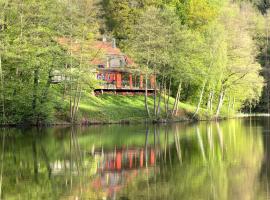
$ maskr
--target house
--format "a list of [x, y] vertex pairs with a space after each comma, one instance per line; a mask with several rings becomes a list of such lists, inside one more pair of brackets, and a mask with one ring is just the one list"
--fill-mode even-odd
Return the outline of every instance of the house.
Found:
[[[96, 78], [102, 81], [98, 88], [94, 89], [96, 94], [107, 92], [126, 94], [143, 93], [145, 90], [145, 75], [133, 61], [132, 59], [123, 53], [122, 53], [120, 49], [116, 47], [115, 40], [109, 41], [105, 38], [102, 39], [104, 40], [95, 42], [95, 48], [103, 52], [104, 54], [102, 58], [94, 59], [91, 63], [97, 66]], [[154, 75], [150, 75], [147, 82], [148, 82], [147, 88], [149, 93], [152, 93], [155, 89], [156, 81]]]
[[[92, 57], [87, 59], [89, 59], [89, 65], [94, 66], [96, 71], [90, 73], [95, 73], [96, 79], [99, 80], [99, 85], [94, 90], [96, 95], [105, 93], [126, 94], [145, 93], [145, 75], [129, 56], [122, 53], [120, 49], [116, 47], [115, 39], [108, 41], [104, 36], [103, 39], [99, 41], [95, 41], [88, 44], [84, 44], [84, 51], [94, 52]], [[58, 38], [58, 43], [68, 48], [75, 56], [80, 50], [82, 48], [80, 44], [67, 38]], [[156, 81], [155, 75], [148, 75], [147, 85], [147, 89], [149, 93], [153, 93], [156, 87]], [[52, 77], [52, 81], [57, 84], [62, 78], [59, 73], [55, 73]]]

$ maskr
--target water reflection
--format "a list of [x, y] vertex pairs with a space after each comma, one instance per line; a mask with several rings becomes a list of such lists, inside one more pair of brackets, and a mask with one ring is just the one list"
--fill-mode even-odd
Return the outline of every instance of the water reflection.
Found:
[[197, 124], [180, 124], [147, 126], [141, 125], [131, 126], [122, 126], [118, 125], [75, 128], [52, 128], [39, 130], [35, 129], [22, 130], [16, 129], [1, 129], [0, 146], [0, 195], [1, 199], [186, 199], [265, 199], [269, 197], [268, 190], [269, 170], [269, 120], [253, 118], [252, 119], [232, 120], [221, 122], [204, 122]]

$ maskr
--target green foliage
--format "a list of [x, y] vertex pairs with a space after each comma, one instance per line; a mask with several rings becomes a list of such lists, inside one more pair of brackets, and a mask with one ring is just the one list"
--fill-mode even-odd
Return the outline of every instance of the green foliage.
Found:
[[[1, 92], [3, 95], [0, 104], [3, 108], [1, 111], [4, 117], [0, 119], [0, 123], [40, 123], [49, 122], [53, 120], [55, 101], [60, 94], [59, 91], [51, 91], [51, 78], [55, 70], [60, 70], [64, 74], [63, 70], [72, 59], [73, 64], [80, 63], [73, 66], [74, 71], [77, 75], [86, 74], [86, 63], [80, 62], [78, 56], [76, 57], [71, 54], [58, 43], [58, 38], [71, 36], [78, 41], [79, 39], [92, 40], [97, 29], [97, 22], [94, 11], [93, 1], [79, 0], [81, 1], [63, 1], [59, 2], [54, 0], [44, 1], [37, 1], [33, 0], [25, 2], [14, 0], [10, 1], [0, 1], [2, 9], [0, 14], [3, 28], [0, 32], [0, 52], [3, 80]], [[91, 85], [92, 76], [87, 76], [87, 83]], [[86, 76], [80, 76], [80, 82], [85, 83]], [[82, 72], [82, 66], [85, 66]]]
[[[2, 0], [0, 4], [1, 8], [0, 15], [0, 123], [44, 123], [53, 121], [57, 116], [65, 116], [64, 119], [74, 122], [82, 116], [79, 109], [81, 99], [88, 98], [86, 94], [94, 90], [96, 84], [93, 66], [89, 62], [97, 56], [95, 51], [89, 47], [101, 34], [112, 35], [117, 39], [123, 51], [127, 52], [136, 63], [138, 68], [147, 73], [156, 73], [161, 87], [159, 91], [175, 97], [180, 96], [180, 100], [198, 107], [202, 107], [202, 115], [207, 108], [210, 117], [214, 114], [225, 113], [229, 110], [238, 110], [247, 105], [255, 105], [260, 99], [264, 79], [260, 75], [261, 68], [256, 58], [260, 51], [261, 64], [267, 65], [267, 49], [263, 48], [267, 24], [267, 17], [263, 17], [253, 5], [261, 5], [261, 1], [248, 3], [241, 1], [234, 2], [223, 0], [160, 0], [156, 1], [146, 0], [125, 1], [115, 0], [78, 0], [74, 1], [64, 0], [60, 2], [56, 0], [40, 1], [32, 0], [24, 2], [17, 0], [6, 1]], [[64, 79], [56, 86], [52, 85], [51, 78], [55, 73], [59, 73]]]

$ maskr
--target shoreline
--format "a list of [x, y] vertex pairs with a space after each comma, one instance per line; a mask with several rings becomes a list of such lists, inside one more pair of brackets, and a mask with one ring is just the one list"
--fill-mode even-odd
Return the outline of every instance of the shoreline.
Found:
[[181, 123], [188, 122], [188, 123], [208, 121], [208, 122], [215, 121], [220, 121], [230, 119], [238, 118], [247, 117], [246, 115], [244, 116], [237, 115], [233, 117], [221, 117], [217, 119], [216, 118], [210, 119], [194, 119], [190, 118], [174, 119], [169, 119], [151, 120], [147, 119], [137, 120], [129, 120], [109, 121], [91, 121], [74, 123], [64, 122], [60, 122], [44, 124], [38, 124], [40, 125], [34, 124], [4, 124], [6, 125], [0, 124], [0, 128], [22, 128], [35, 127], [39, 128], [54, 127], [64, 127], [79, 126], [83, 127], [99, 125], [126, 125], [147, 124], [164, 124]]
[[91, 120], [76, 122], [78, 123], [72, 123], [64, 121], [60, 121], [52, 123], [31, 124], [0, 124], [0, 128], [22, 128], [35, 127], [39, 128], [54, 127], [64, 127], [79, 126], [83, 127], [99, 125], [114, 125], [116, 124], [121, 125], [152, 124], [163, 124], [182, 123], [187, 122], [191, 123], [196, 122], [205, 122], [220, 121], [224, 120], [241, 118], [254, 117], [270, 117], [270, 114], [266, 113], [255, 113], [251, 114], [243, 113], [239, 113], [229, 117], [209, 118], [190, 118], [186, 116], [178, 119], [162, 119], [158, 120], [152, 119], [139, 119], [133, 120], [127, 119], [123, 120], [111, 121], [89, 121]]

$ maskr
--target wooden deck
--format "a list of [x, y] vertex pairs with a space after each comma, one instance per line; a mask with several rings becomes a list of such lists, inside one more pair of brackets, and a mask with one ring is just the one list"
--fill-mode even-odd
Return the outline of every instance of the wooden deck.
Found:
[[[95, 89], [94, 91], [96, 95], [105, 94], [103, 93], [116, 94], [127, 95], [142, 94], [142, 96], [145, 92], [145, 89], [133, 88], [134, 89], [126, 88], [101, 88], [103, 89], [99, 88], [101, 89]], [[155, 89], [149, 89], [147, 90], [149, 95], [152, 95], [154, 93]]]

